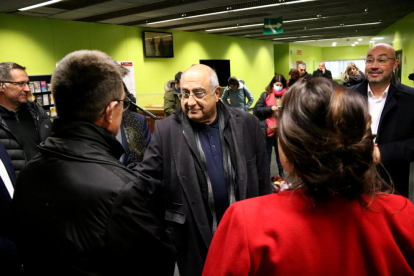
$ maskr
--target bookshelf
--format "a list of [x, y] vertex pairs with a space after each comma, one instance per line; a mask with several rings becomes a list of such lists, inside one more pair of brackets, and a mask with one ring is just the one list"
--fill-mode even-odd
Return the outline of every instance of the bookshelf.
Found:
[[29, 75], [30, 89], [34, 97], [34, 101], [41, 105], [48, 115], [52, 118], [56, 117], [56, 113], [55, 108], [53, 96], [51, 92], [51, 88], [50, 84], [52, 75], [50, 74], [46, 74], [44, 75]]

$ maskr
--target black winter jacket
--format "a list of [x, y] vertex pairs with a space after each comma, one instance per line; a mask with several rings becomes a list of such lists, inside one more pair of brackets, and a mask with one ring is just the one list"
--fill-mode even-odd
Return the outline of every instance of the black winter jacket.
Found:
[[[0, 141], [5, 147], [11, 159], [13, 167], [17, 175], [26, 163], [27, 162], [26, 157], [21, 145], [19, 143], [16, 138], [7, 126], [4, 120], [0, 117]], [[47, 137], [50, 136], [52, 124], [48, 116], [42, 107], [33, 102], [28, 101], [20, 108], [28, 108], [32, 116], [41, 142], [44, 142]]]
[[138, 183], [135, 175], [118, 160], [124, 151], [121, 145], [109, 131], [96, 125], [84, 122], [65, 122], [55, 118], [52, 134], [41, 147], [41, 153], [34, 158], [22, 169], [17, 182], [12, 209], [14, 217], [14, 229], [16, 244], [24, 264], [26, 271], [41, 275], [172, 275], [174, 268], [174, 256], [170, 238], [163, 226], [162, 218], [156, 216], [146, 188]]

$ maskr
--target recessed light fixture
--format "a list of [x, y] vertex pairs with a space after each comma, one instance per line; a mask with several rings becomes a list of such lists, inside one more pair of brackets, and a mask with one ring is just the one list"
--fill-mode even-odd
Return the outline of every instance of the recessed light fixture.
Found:
[[60, 0], [51, 0], [53, 1], [49, 1], [41, 3], [34, 5], [19, 9], [17, 10], [23, 11], [32, 9], [48, 5], [56, 3], [62, 1]]
[[364, 39], [360, 38], [359, 37], [358, 41], [362, 41]]
[[385, 38], [383, 37], [373, 37], [370, 39], [375, 40], [381, 40]]
[[355, 44], [351, 44], [351, 46], [355, 46]]
[[369, 41], [369, 43], [373, 43], [375, 41]]
[[354, 42], [354, 44], [358, 44], [360, 42], [355, 41], [357, 42]]

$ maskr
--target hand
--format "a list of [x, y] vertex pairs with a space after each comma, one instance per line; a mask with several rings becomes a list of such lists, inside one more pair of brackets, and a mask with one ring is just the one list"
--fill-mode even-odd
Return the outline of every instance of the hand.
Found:
[[322, 73], [325, 74], [325, 68], [323, 66], [322, 71]]
[[276, 106], [272, 106], [271, 109], [273, 111], [277, 111], [277, 107]]
[[374, 148], [373, 155], [374, 163], [376, 164], [380, 163], [381, 159], [380, 151], [378, 147], [378, 144], [374, 144]]

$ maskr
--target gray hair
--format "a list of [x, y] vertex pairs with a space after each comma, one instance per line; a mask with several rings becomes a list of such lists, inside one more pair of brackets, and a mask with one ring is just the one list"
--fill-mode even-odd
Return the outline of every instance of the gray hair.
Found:
[[298, 67], [306, 67], [306, 63], [303, 62], [299, 64]]
[[26, 68], [16, 63], [12, 62], [4, 62], [0, 63], [0, 81], [8, 81], [12, 80], [13, 77], [11, 72], [13, 68], [14, 69], [26, 70]]
[[212, 93], [213, 95], [215, 90], [218, 86], [219, 88], [219, 83], [217, 74], [216, 74], [215, 70], [211, 70], [209, 74], [209, 81], [210, 87], [212, 91]]
[[53, 74], [51, 83], [53, 96], [54, 96], [57, 113], [60, 118], [70, 120], [87, 121], [93, 123], [97, 120], [103, 109], [113, 100], [117, 100], [121, 99], [123, 88], [123, 83], [122, 79], [126, 74], [128, 70], [114, 62], [116, 61], [104, 53], [96, 50], [79, 50], [71, 53], [65, 56], [59, 63]]

